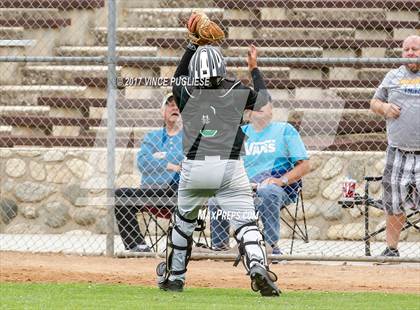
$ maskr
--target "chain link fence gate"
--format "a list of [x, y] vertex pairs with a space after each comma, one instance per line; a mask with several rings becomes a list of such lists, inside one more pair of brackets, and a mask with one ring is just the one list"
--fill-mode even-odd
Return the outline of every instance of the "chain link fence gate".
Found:
[[[116, 78], [120, 83], [116, 96], [115, 126], [107, 100], [107, 77], [114, 73], [107, 68], [108, 37], [112, 31], [107, 25], [107, 2], [97, 0], [41, 1], [10, 1], [0, 3], [0, 56], [28, 56], [24, 62], [0, 59], [1, 151], [1, 226], [2, 250], [59, 251], [134, 255], [148, 247], [161, 254], [165, 247], [164, 233], [176, 202], [176, 192], [164, 186], [163, 193], [131, 192], [159, 182], [167, 183], [175, 173], [166, 171], [168, 161], [177, 166], [176, 145], [170, 146], [171, 137], [163, 129], [162, 103], [171, 86], [156, 87], [159, 77], [172, 77], [185, 45], [185, 23], [193, 9], [202, 9], [213, 20], [224, 27], [227, 39], [220, 45], [227, 60], [228, 72], [247, 83], [251, 82], [245, 59], [248, 46], [252, 43], [258, 47], [259, 65], [272, 97], [274, 122], [287, 122], [296, 128], [310, 156], [311, 172], [303, 177], [302, 193], [305, 215], [300, 204], [291, 203], [278, 214], [266, 212], [267, 223], [261, 223], [264, 232], [276, 217], [280, 222], [277, 246], [286, 254], [290, 253], [293, 239], [292, 259], [360, 259], [366, 255], [365, 235], [384, 226], [385, 214], [379, 208], [359, 206], [344, 208], [340, 203], [343, 182], [348, 176], [357, 181], [357, 193], [364, 195], [365, 176], [382, 176], [385, 164], [386, 135], [384, 119], [369, 111], [369, 102], [387, 72], [401, 65], [402, 40], [409, 35], [419, 34], [418, 1], [286, 1], [116, 1]], [[222, 235], [230, 248], [235, 244], [230, 231], [208, 211], [205, 232], [195, 232], [195, 242], [212, 246]], [[400, 244], [401, 260], [419, 260], [419, 231], [414, 226], [402, 232]], [[369, 239], [371, 256], [377, 257], [386, 245], [383, 232]], [[221, 258], [234, 255], [228, 251], [213, 251], [195, 247], [193, 253]], [[115, 176], [112, 167], [112, 152], [107, 153], [106, 137], [113, 138], [110, 128], [115, 128]], [[118, 189], [115, 226], [109, 228], [113, 189]], [[381, 197], [381, 182], [372, 182], [368, 192], [375, 200]], [[293, 237], [294, 217], [299, 228], [306, 228], [308, 238]], [[111, 230], [116, 234], [106, 245], [106, 233]], [[409, 219], [413, 223], [419, 216], [415, 214]]]

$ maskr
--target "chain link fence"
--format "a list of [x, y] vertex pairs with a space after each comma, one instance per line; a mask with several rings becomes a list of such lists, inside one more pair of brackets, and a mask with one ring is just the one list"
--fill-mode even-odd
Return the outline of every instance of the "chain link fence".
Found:
[[[274, 168], [291, 170], [307, 157], [292, 156], [296, 142], [301, 141], [308, 155], [310, 168], [301, 179], [301, 190], [286, 198], [250, 174], [251, 182], [257, 183], [255, 193], [256, 205], [269, 252], [290, 254], [292, 258], [342, 259], [378, 256], [386, 246], [385, 231], [369, 236], [385, 226], [386, 215], [381, 204], [374, 201], [382, 198], [381, 181], [367, 182], [365, 176], [380, 176], [384, 173], [387, 138], [385, 118], [369, 111], [370, 101], [387, 73], [403, 64], [401, 57], [403, 40], [410, 35], [419, 35], [419, 1], [306, 0], [176, 1], [116, 0], [116, 59], [109, 53], [113, 44], [108, 0], [7, 0], [0, 2], [0, 216], [1, 249], [131, 255], [149, 250], [161, 253], [165, 250], [165, 233], [176, 204], [180, 165], [182, 161], [181, 114], [167, 96], [171, 91], [169, 80], [173, 75], [186, 44], [186, 22], [193, 10], [200, 9], [223, 28], [227, 37], [221, 44], [222, 53], [226, 57], [228, 74], [249, 86], [253, 83], [245, 61], [249, 45], [257, 46], [259, 66], [272, 99], [272, 127], [281, 128], [272, 133], [276, 141], [256, 135], [245, 144], [247, 172], [266, 159]], [[210, 199], [200, 213], [200, 226], [194, 234], [194, 254], [223, 258], [236, 252], [233, 232], [215, 199]], [[416, 200], [419, 190], [418, 183], [407, 212], [411, 226], [401, 232], [399, 247], [401, 259], [418, 261], [420, 236]], [[349, 179], [355, 180], [359, 204], [342, 201], [343, 182]], [[251, 128], [255, 125], [255, 114], [247, 112], [245, 118]], [[420, 83], [414, 78], [406, 82], [409, 88], [418, 89]], [[115, 113], [111, 106], [115, 97]]]

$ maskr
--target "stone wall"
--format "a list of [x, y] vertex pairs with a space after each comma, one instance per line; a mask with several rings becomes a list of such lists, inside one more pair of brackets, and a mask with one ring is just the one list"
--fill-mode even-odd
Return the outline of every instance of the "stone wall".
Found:
[[[95, 233], [106, 233], [106, 149], [68, 149], [23, 148], [21, 149], [0, 149], [0, 233], [61, 233], [77, 230], [85, 230]], [[342, 209], [337, 202], [341, 194], [341, 182], [348, 175], [358, 181], [357, 192], [362, 193], [364, 188], [363, 177], [367, 175], [381, 175], [384, 168], [384, 152], [318, 152], [311, 154], [312, 172], [304, 178], [304, 188], [303, 192], [305, 209], [310, 239], [349, 240], [360, 240], [364, 234], [362, 213], [357, 209]], [[141, 178], [136, 166], [136, 150], [126, 149], [116, 151], [117, 187], [138, 187]], [[382, 211], [371, 208], [371, 228], [375, 229], [378, 225], [383, 225], [385, 217]], [[410, 241], [420, 240], [419, 234], [410, 230], [402, 235], [402, 239]], [[381, 197], [381, 184], [371, 184], [371, 194], [375, 197]], [[281, 227], [282, 238], [288, 238], [291, 233], [285, 225]], [[302, 221], [302, 212], [298, 208], [298, 219]], [[384, 240], [384, 234], [376, 236], [378, 240]], [[282, 213], [285, 219], [289, 219], [283, 209]], [[288, 208], [293, 211], [294, 205]]]

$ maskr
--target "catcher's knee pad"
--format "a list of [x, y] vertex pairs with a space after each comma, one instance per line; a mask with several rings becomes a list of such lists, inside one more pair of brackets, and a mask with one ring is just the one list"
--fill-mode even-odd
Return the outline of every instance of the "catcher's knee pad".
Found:
[[239, 254], [233, 266], [237, 266], [241, 259], [248, 273], [253, 265], [257, 263], [265, 267], [267, 266], [267, 259], [265, 245], [263, 237], [255, 222], [250, 222], [239, 227], [235, 232], [235, 238], [238, 243]]
[[162, 282], [168, 279], [170, 275], [183, 275], [187, 270], [187, 266], [190, 259], [193, 240], [192, 235], [197, 223], [196, 219], [193, 220], [187, 219], [180, 215], [178, 211], [174, 215], [171, 223], [168, 229], [167, 235], [166, 258], [166, 262], [159, 264], [156, 271], [160, 278], [159, 282]]

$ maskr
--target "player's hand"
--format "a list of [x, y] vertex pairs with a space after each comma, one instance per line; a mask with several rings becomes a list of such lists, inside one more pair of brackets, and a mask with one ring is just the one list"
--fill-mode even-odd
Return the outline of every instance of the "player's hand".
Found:
[[265, 179], [261, 184], [263, 185], [267, 185], [272, 184], [280, 186], [279, 182], [278, 184], [279, 180], [280, 179], [270, 177], [270, 178]]
[[247, 58], [248, 67], [251, 72], [254, 68], [257, 68], [257, 50], [255, 46], [254, 45], [250, 45], [249, 48]]
[[395, 119], [399, 117], [400, 115], [400, 107], [397, 106], [397, 105], [390, 103], [385, 103], [384, 108], [384, 114], [385, 118], [391, 118]]
[[171, 163], [168, 163], [167, 166], [167, 170], [175, 172], [179, 172], [181, 171], [181, 167], [180, 165], [176, 165]]

